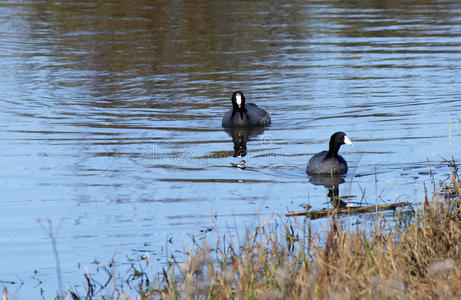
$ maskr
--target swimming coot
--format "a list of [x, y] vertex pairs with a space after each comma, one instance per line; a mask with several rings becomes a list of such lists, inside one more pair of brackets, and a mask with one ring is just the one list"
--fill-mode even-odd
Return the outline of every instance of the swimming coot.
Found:
[[270, 125], [271, 121], [271, 117], [266, 111], [259, 107], [255, 104], [251, 103], [245, 103], [245, 98], [242, 92], [237, 91], [232, 94], [232, 101], [233, 109], [225, 113], [222, 120], [222, 126], [226, 128], [241, 127], [258, 127], [263, 126]]
[[341, 145], [346, 144], [353, 146], [351, 141], [344, 132], [336, 132], [331, 136], [329, 144], [329, 151], [323, 151], [314, 155], [309, 161], [306, 168], [306, 172], [310, 175], [329, 174], [343, 174], [347, 173], [348, 168], [347, 163], [343, 157], [337, 154]]

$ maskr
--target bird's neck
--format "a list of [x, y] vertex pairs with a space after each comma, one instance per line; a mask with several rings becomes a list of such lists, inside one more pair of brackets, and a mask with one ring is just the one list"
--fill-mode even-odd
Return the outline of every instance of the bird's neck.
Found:
[[340, 145], [337, 145], [333, 143], [330, 143], [329, 146], [329, 150], [326, 156], [326, 158], [336, 158], [338, 157], [338, 153], [339, 151]]

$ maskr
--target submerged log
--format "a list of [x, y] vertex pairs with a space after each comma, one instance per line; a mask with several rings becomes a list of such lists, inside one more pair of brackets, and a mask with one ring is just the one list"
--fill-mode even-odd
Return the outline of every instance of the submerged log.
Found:
[[341, 208], [324, 209], [320, 210], [295, 212], [288, 213], [285, 215], [289, 217], [292, 216], [305, 216], [311, 219], [315, 219], [325, 217], [332, 215], [347, 214], [359, 214], [369, 212], [379, 211], [386, 210], [394, 210], [399, 207], [403, 207], [411, 204], [407, 202], [400, 202], [398, 203], [388, 204], [384, 205], [364, 206], [357, 206]]

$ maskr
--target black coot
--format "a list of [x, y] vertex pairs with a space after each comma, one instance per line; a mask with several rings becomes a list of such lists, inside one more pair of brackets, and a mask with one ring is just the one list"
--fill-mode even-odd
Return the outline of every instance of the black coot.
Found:
[[329, 144], [329, 151], [323, 151], [314, 155], [309, 161], [306, 168], [306, 172], [310, 175], [329, 174], [343, 174], [347, 173], [348, 169], [347, 163], [343, 157], [337, 154], [341, 145], [345, 144], [352, 145], [352, 143], [349, 139], [344, 132], [336, 132], [331, 136]]
[[271, 117], [266, 111], [259, 107], [255, 104], [251, 103], [245, 103], [245, 98], [242, 92], [237, 91], [232, 94], [232, 101], [233, 109], [225, 113], [222, 120], [222, 126], [226, 128], [243, 127], [258, 127], [263, 126], [270, 125], [271, 121]]

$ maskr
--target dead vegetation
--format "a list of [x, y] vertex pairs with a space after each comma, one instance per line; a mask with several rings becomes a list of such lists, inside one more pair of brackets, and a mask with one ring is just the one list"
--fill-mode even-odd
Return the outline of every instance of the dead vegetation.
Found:
[[460, 203], [461, 187], [456, 168], [451, 175], [451, 180], [430, 195], [427, 191], [420, 207], [415, 207], [414, 214], [407, 214], [403, 209], [397, 212], [397, 220], [392, 220], [391, 228], [382, 213], [373, 213], [377, 217], [371, 227], [366, 225], [350, 226], [346, 224], [346, 218], [339, 218], [334, 215], [330, 216], [326, 232], [313, 232], [307, 221], [300, 225], [289, 222], [281, 226], [269, 220], [247, 235], [242, 245], [231, 239], [225, 242], [221, 239], [213, 249], [205, 245], [196, 245], [185, 257], [182, 263], [172, 263], [161, 279], [161, 286], [145, 290], [144, 296], [151, 298], [183, 299], [344, 299], [378, 298], [383, 299], [452, 299], [461, 297], [461, 212]]
[[[388, 221], [383, 212], [372, 212], [373, 221], [351, 226], [347, 217], [330, 214], [325, 230], [313, 229], [310, 221], [302, 217], [291, 219], [271, 217], [252, 232], [247, 232], [245, 238], [235, 238], [228, 234], [218, 234], [218, 243], [213, 246], [193, 241], [191, 249], [171, 258], [164, 270], [153, 270], [148, 257], [143, 257], [144, 267], [133, 264], [129, 278], [116, 278], [110, 271], [112, 266], [104, 269], [110, 278], [99, 284], [89, 273], [85, 274], [86, 288], [80, 291], [68, 289], [65, 299], [371, 299], [461, 299], [461, 186], [455, 165], [449, 181], [434, 189], [432, 194], [426, 191], [421, 203], [410, 210], [406, 208], [397, 209], [392, 220]], [[4, 299], [9, 297], [5, 288]]]

